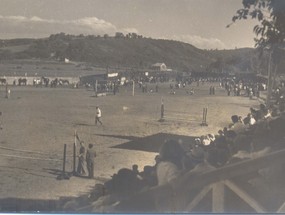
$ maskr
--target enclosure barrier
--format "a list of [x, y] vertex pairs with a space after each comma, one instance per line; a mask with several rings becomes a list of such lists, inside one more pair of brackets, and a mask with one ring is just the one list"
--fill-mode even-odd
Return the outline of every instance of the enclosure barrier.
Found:
[[160, 119], [157, 121], [162, 122], [168, 121], [177, 122], [182, 122], [187, 123], [193, 121], [198, 121], [198, 120], [197, 116], [194, 116], [190, 114], [192, 113], [185, 112], [181, 112], [170, 110], [166, 110], [162, 99], [160, 110]]
[[[206, 212], [225, 212], [226, 205], [225, 188], [228, 188], [253, 210], [256, 212], [272, 212], [269, 205], [263, 205], [255, 199], [246, 191], [248, 189], [242, 187], [233, 181], [242, 177], [247, 177], [254, 173], [260, 169], [270, 166], [280, 165], [284, 163], [285, 149], [257, 158], [243, 161], [212, 170], [206, 172], [202, 174], [194, 174], [190, 172], [187, 173], [170, 184], [154, 187], [146, 191], [137, 194], [127, 199], [120, 202], [115, 211], [118, 212], [195, 212], [196, 206], [200, 204], [208, 193], [212, 190], [211, 201], [212, 205], [211, 210]], [[285, 198], [283, 199], [277, 199], [282, 203], [275, 212], [281, 213], [285, 213]], [[188, 198], [195, 192], [194, 198]], [[229, 212], [237, 212], [235, 211], [226, 211]], [[274, 196], [270, 198], [276, 198]], [[153, 205], [154, 207], [148, 206]]]
[[203, 108], [203, 116], [201, 126], [208, 126], [207, 121], [207, 112], [208, 108]]

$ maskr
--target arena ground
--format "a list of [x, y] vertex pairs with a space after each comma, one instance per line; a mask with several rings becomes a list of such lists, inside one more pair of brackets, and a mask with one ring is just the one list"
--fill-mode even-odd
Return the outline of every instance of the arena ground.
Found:
[[[260, 104], [260, 100], [241, 97], [227, 96], [225, 91], [216, 85], [216, 95], [209, 96], [209, 84], [195, 86], [195, 95], [188, 95], [185, 88], [177, 89], [175, 95], [169, 93], [169, 84], [159, 84], [159, 93], [142, 93], [141, 89], [136, 86], [135, 91], [135, 96], [132, 96], [132, 87], [121, 87], [119, 94], [99, 97], [94, 97], [94, 92], [84, 89], [54, 88], [35, 88], [31, 86], [24, 87], [20, 86], [11, 87], [11, 98], [5, 99], [5, 86], [0, 86], [0, 111], [2, 111], [2, 125], [0, 145], [0, 183], [1, 187], [0, 192], [1, 203], [10, 198], [45, 200], [54, 200], [64, 197], [78, 196], [88, 193], [96, 183], [102, 182], [108, 179], [122, 167], [130, 168], [134, 164], [138, 164], [140, 171], [146, 165], [154, 165], [155, 150], [131, 150], [131, 144], [128, 149], [112, 148], [114, 146], [140, 138], [140, 144], [150, 140], [145, 137], [161, 133], [189, 136], [198, 136], [210, 133], [216, 134], [218, 130], [229, 124], [231, 115], [236, 114], [244, 116], [248, 113], [251, 106], [256, 107]], [[74, 135], [75, 129], [78, 133], [79, 137], [87, 143], [94, 143], [98, 154], [95, 166], [95, 180], [76, 177], [72, 177], [68, 180], [56, 180], [62, 171], [63, 147], [67, 143], [67, 158], [66, 171], [71, 172], [73, 167], [72, 157], [73, 153]], [[94, 126], [95, 105], [101, 106], [103, 126]], [[208, 108], [207, 121], [209, 126], [200, 126], [204, 106]], [[165, 105], [165, 122], [159, 122], [162, 97]], [[155, 85], [149, 85], [148, 89], [155, 88]], [[164, 142], [163, 137], [159, 141]], [[188, 91], [191, 86], [187, 86]]]

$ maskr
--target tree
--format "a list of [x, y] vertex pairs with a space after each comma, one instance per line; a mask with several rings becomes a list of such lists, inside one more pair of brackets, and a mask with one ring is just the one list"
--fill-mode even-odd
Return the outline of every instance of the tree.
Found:
[[124, 34], [120, 32], [116, 32], [115, 34], [115, 38], [124, 38]]
[[[272, 76], [275, 78], [279, 63], [284, 52], [285, 34], [285, 0], [243, 0], [243, 8], [238, 10], [231, 20], [234, 22], [237, 20], [246, 19], [249, 17], [253, 19], [258, 19], [259, 24], [255, 26], [253, 30], [256, 35], [255, 42], [256, 47], [258, 47], [262, 54], [264, 49], [269, 49], [268, 78], [268, 86], [267, 105], [270, 105], [270, 99], [272, 91]], [[226, 26], [229, 27], [230, 25]]]
[[136, 33], [132, 33], [131, 35], [131, 39], [132, 38], [136, 39], [138, 35]]
[[[233, 23], [238, 20], [250, 18], [258, 20], [259, 24], [254, 27], [254, 31], [256, 35], [255, 42], [256, 47], [264, 48], [265, 47], [271, 48], [276, 45], [284, 45], [285, 39], [285, 1], [283, 0], [243, 0], [243, 8], [236, 11], [236, 15], [232, 19]], [[228, 28], [231, 24], [227, 26]]]

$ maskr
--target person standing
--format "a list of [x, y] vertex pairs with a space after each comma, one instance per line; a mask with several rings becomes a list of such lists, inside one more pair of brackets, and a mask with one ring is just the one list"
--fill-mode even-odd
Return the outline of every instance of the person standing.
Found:
[[100, 109], [97, 105], [96, 107], [96, 113], [95, 120], [95, 124], [96, 126], [98, 121], [102, 126], [101, 118], [102, 114]]
[[89, 144], [86, 154], [86, 158], [88, 173], [88, 177], [92, 179], [93, 177], [94, 179], [94, 161], [96, 156], [96, 152], [93, 147], [93, 144]]
[[8, 89], [8, 83], [6, 83], [6, 88], [5, 86], [6, 91], [5, 89], [6, 93], [5, 98], [9, 98], [10, 96], [10, 89]]
[[180, 145], [176, 140], [166, 140], [168, 141], [164, 142], [160, 148], [159, 153], [160, 162], [157, 165], [156, 170], [156, 174], [158, 182], [158, 185], [164, 185], [170, 182], [178, 177], [182, 174], [184, 165], [183, 164], [183, 160], [186, 154], [182, 147]]
[[79, 176], [87, 174], [86, 173], [86, 169], [85, 165], [86, 161], [85, 163], [86, 150], [85, 146], [84, 141], [80, 141], [80, 147], [79, 151], [78, 160], [77, 173]]

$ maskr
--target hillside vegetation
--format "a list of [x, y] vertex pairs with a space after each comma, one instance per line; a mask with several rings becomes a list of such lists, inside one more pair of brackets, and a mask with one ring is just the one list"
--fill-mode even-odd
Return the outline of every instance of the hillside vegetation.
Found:
[[1, 40], [0, 55], [0, 60], [23, 59], [45, 59], [62, 61], [66, 58], [71, 61], [80, 62], [85, 62], [90, 63], [95, 66], [104, 68], [109, 67], [122, 67], [142, 69], [146, 69], [155, 63], [165, 63], [167, 67], [175, 70], [188, 72], [189, 71], [213, 71], [217, 72], [234, 71], [250, 71], [252, 62], [251, 57], [253, 53], [253, 49], [219, 50], [211, 51], [199, 49], [189, 44], [177, 41], [145, 38], [141, 36], [131, 37], [118, 36], [110, 37], [104, 34], [104, 37], [96, 36], [82, 36], [84, 35], [74, 36], [61, 33], [52, 35], [48, 38], [40, 39], [25, 39]]

